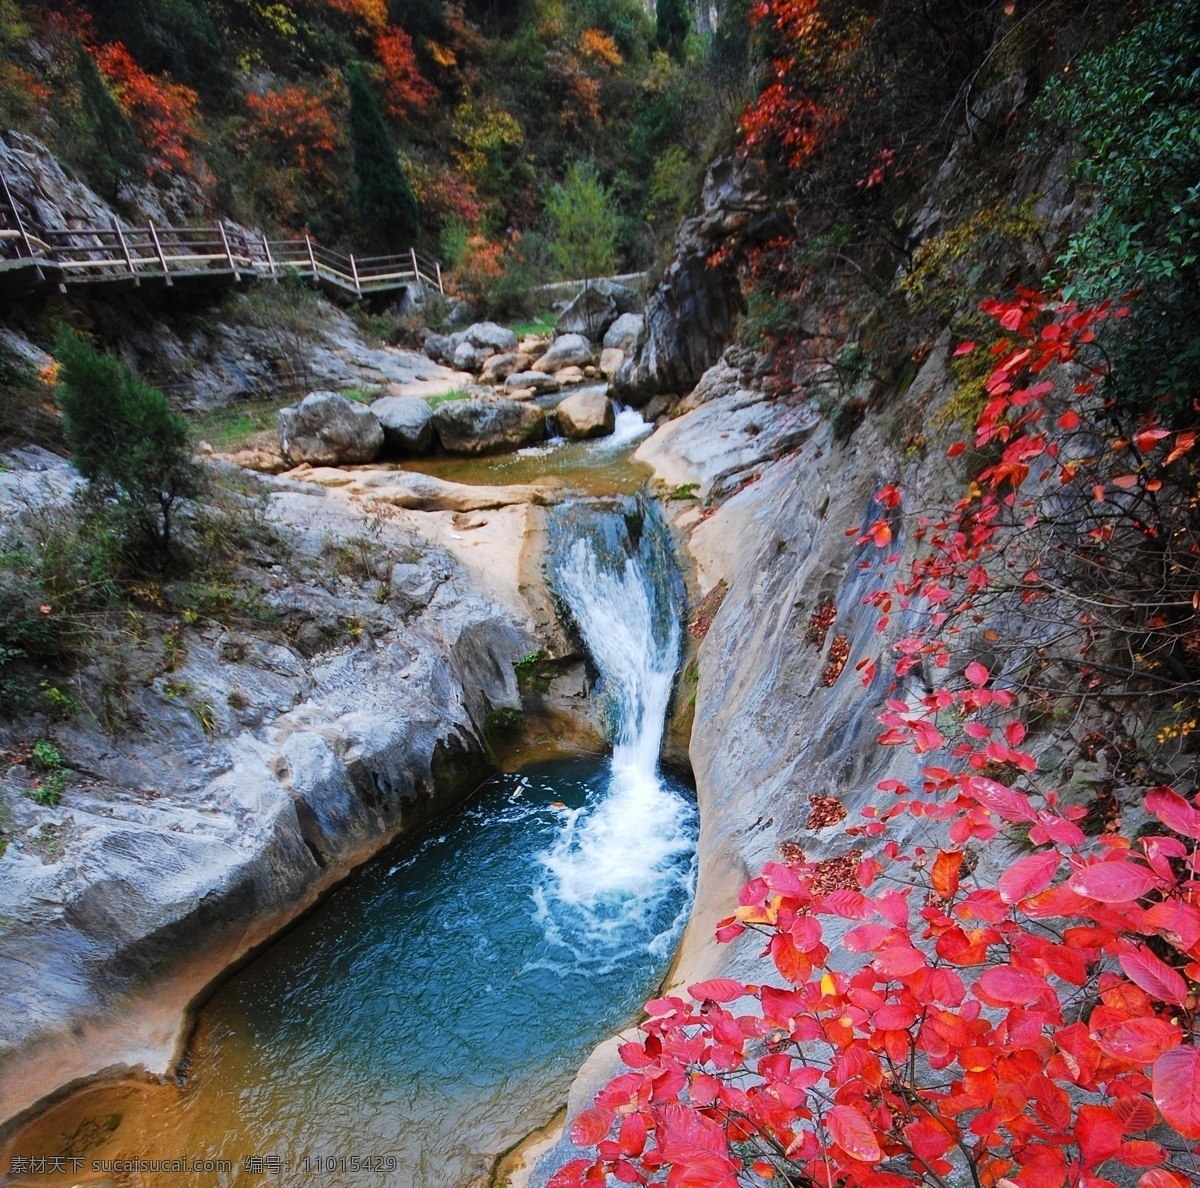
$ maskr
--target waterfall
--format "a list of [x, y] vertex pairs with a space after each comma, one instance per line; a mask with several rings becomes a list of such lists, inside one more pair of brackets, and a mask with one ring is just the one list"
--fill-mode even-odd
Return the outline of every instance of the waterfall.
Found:
[[[614, 747], [606, 781], [581, 809], [564, 811], [562, 826], [550, 848], [539, 856], [543, 876], [533, 895], [547, 936], [589, 963], [611, 964], [636, 946], [664, 954], [673, 945], [686, 919], [694, 875], [696, 808], [684, 791], [660, 773], [658, 759], [681, 642], [679, 581], [668, 534], [652, 504], [627, 500], [615, 510], [583, 502], [557, 508], [551, 524], [551, 586], [570, 615], [601, 676], [601, 690], [609, 705]], [[662, 928], [663, 906], [675, 902], [679, 908]], [[648, 922], [658, 919], [657, 931], [647, 933]]]

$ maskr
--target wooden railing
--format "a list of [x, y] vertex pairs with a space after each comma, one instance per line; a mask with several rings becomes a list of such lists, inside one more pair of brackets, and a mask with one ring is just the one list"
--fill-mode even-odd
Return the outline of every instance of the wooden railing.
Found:
[[111, 227], [37, 228], [22, 220], [5, 180], [0, 175], [0, 256], [31, 264], [39, 282], [49, 273], [62, 286], [151, 281], [167, 285], [217, 276], [238, 282], [243, 275], [274, 279], [292, 274], [358, 298], [369, 294], [418, 285], [444, 291], [440, 266], [412, 249], [401, 255], [364, 257], [345, 255], [317, 245], [310, 237], [274, 240], [230, 229], [220, 222], [208, 227], [179, 228], [155, 225], [151, 220], [143, 227], [122, 226], [114, 218]]

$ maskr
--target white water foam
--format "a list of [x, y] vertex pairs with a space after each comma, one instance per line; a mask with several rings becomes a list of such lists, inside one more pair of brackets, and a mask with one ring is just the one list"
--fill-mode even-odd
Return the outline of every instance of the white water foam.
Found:
[[[688, 859], [695, 849], [695, 806], [659, 778], [658, 758], [680, 645], [680, 626], [673, 607], [657, 607], [655, 590], [638, 557], [627, 558], [621, 571], [601, 566], [588, 540], [576, 539], [558, 572], [557, 589], [572, 613], [616, 709], [617, 731], [607, 788], [580, 809], [564, 811], [562, 827], [551, 848], [538, 857], [548, 877], [534, 890], [539, 919], [550, 941], [568, 948], [580, 962], [609, 964], [634, 947], [648, 947], [656, 953], [668, 951], [685, 923], [694, 871]], [[668, 901], [684, 904], [664, 929], [661, 922], [661, 910]]]

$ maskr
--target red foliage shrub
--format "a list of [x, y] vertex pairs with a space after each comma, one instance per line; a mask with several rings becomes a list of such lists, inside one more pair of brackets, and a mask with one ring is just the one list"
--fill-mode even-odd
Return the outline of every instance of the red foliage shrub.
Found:
[[246, 96], [247, 107], [253, 119], [252, 134], [255, 139], [269, 142], [279, 153], [287, 165], [298, 168], [315, 181], [330, 180], [329, 166], [340, 140], [339, 128], [324, 98], [316, 92], [299, 84], [287, 84], [280, 89], [260, 95], [251, 93]]
[[402, 28], [389, 28], [381, 31], [375, 39], [375, 56], [382, 69], [384, 88], [384, 106], [392, 116], [402, 119], [426, 112], [437, 94], [436, 89], [422, 74], [417, 63], [411, 38]]

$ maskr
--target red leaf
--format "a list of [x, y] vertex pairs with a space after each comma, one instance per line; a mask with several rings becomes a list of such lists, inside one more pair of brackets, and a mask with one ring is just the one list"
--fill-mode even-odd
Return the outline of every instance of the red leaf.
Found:
[[1000, 1005], [1028, 1005], [1053, 992], [1046, 981], [1034, 974], [1008, 966], [997, 966], [985, 970], [976, 984], [977, 993], [981, 991], [985, 999]]
[[717, 1002], [729, 1002], [745, 996], [748, 992], [744, 984], [728, 978], [719, 978], [693, 984], [688, 987], [689, 994], [698, 1001], [705, 1000], [711, 1000]]
[[1119, 1099], [1114, 1105], [1113, 1109], [1122, 1127], [1123, 1134], [1127, 1135], [1141, 1133], [1149, 1129], [1157, 1123], [1158, 1115], [1152, 1103], [1144, 1096], [1136, 1095]]
[[1175, 1173], [1162, 1168], [1158, 1168], [1144, 1173], [1139, 1180], [1139, 1188], [1191, 1188], [1188, 1178], [1179, 1173]]
[[1061, 855], [1054, 851], [1030, 855], [1018, 860], [1002, 874], [997, 884], [1001, 897], [1006, 903], [1015, 904], [1028, 897], [1040, 893], [1049, 887], [1061, 862]]
[[1137, 485], [1138, 480], [1136, 474], [1129, 474], [1116, 477], [1112, 480], [1114, 486], [1123, 489], [1131, 489]]
[[571, 1125], [570, 1132], [571, 1141], [578, 1147], [595, 1146], [608, 1136], [614, 1116], [613, 1110], [603, 1107], [594, 1107], [580, 1113]]
[[825, 1117], [825, 1123], [835, 1144], [854, 1158], [872, 1164], [882, 1162], [883, 1154], [874, 1132], [868, 1120], [857, 1110], [849, 1106], [839, 1105], [832, 1108]]
[[547, 1188], [580, 1188], [583, 1173], [592, 1166], [591, 1161], [584, 1159], [577, 1159], [569, 1162], [556, 1173], [548, 1183]]
[[648, 1129], [645, 1117], [639, 1113], [628, 1114], [622, 1121], [619, 1132], [619, 1146], [622, 1154], [626, 1156], [637, 1156], [641, 1154], [645, 1146]]
[[975, 342], [971, 341], [965, 341], [957, 347], [953, 354], [953, 358], [959, 358], [970, 354], [975, 348]]
[[1134, 1018], [1099, 1028], [1092, 1034], [1103, 1052], [1114, 1058], [1144, 1066], [1150, 1065], [1164, 1053], [1178, 1046], [1182, 1038], [1182, 1030], [1177, 1026], [1159, 1018]]
[[966, 442], [956, 442], [947, 449], [947, 456], [952, 458], [961, 455], [966, 449]]
[[1082, 1155], [1084, 1169], [1098, 1166], [1114, 1156], [1121, 1146], [1122, 1134], [1117, 1120], [1109, 1108], [1095, 1105], [1081, 1105], [1074, 1133]]
[[963, 853], [940, 850], [931, 871], [932, 884], [936, 893], [943, 899], [951, 899], [959, 888], [959, 874], [964, 858]]
[[1061, 428], [1068, 431], [1077, 428], [1080, 423], [1080, 418], [1077, 412], [1073, 410], [1068, 410], [1059, 418], [1058, 423]]
[[1200, 839], [1200, 812], [1170, 788], [1165, 786], [1152, 789], [1145, 797], [1145, 807], [1170, 829], [1193, 839]]
[[656, 1132], [658, 1147], [668, 1160], [684, 1164], [694, 1164], [714, 1158], [732, 1168], [727, 1157], [728, 1147], [726, 1136], [719, 1125], [686, 1104], [667, 1105], [659, 1112]]
[[1122, 968], [1131, 981], [1157, 1000], [1182, 1007], [1186, 1005], [1187, 995], [1187, 984], [1179, 973], [1151, 953], [1144, 951], [1122, 953], [1119, 958]]
[[977, 661], [972, 661], [967, 667], [965, 671], [966, 678], [977, 687], [981, 687], [985, 685], [989, 678], [989, 670]]
[[1146, 867], [1131, 862], [1118, 861], [1096, 863], [1077, 872], [1070, 878], [1069, 885], [1076, 893], [1104, 903], [1123, 903], [1138, 899], [1157, 886], [1161, 880]]
[[1174, 1048], [1157, 1058], [1153, 1071], [1153, 1097], [1165, 1121], [1183, 1137], [1190, 1140], [1200, 1139], [1200, 1049], [1188, 1044]]

